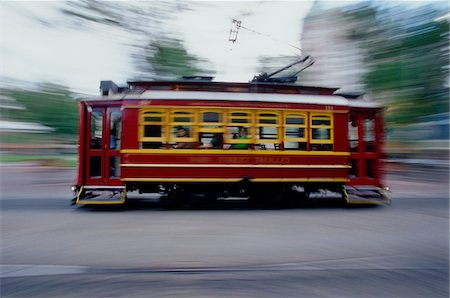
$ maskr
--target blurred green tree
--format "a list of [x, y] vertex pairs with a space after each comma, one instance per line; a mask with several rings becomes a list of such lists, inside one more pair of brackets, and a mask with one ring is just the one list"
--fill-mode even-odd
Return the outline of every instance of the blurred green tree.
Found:
[[202, 68], [202, 64], [206, 66], [208, 62], [205, 60], [189, 54], [183, 46], [181, 41], [174, 39], [170, 40], [160, 40], [150, 43], [146, 49], [145, 59], [148, 60], [146, 64], [142, 65], [143, 71], [145, 71], [144, 67], [149, 67], [149, 73], [152, 73], [155, 79], [170, 79], [179, 78], [185, 75], [207, 75], [214, 72], [210, 70], [206, 70], [207, 68]]
[[2, 94], [13, 98], [25, 109], [19, 110], [9, 110], [6, 112], [2, 112], [2, 118], [18, 121], [31, 122], [39, 123], [54, 129], [53, 135], [59, 137], [67, 137], [74, 140], [78, 132], [78, 109], [77, 102], [72, 96], [72, 94], [66, 87], [52, 84], [45, 83], [40, 85], [37, 90], [9, 89], [4, 89], [0, 90]]
[[347, 17], [357, 24], [350, 38], [359, 41], [367, 53], [366, 60], [368, 70], [365, 80], [367, 87], [376, 97], [384, 98], [389, 107], [387, 118], [390, 125], [415, 123], [422, 117], [449, 111], [449, 91], [447, 82], [449, 77], [448, 63], [449, 59], [449, 27], [448, 20], [439, 20], [438, 17], [446, 13], [441, 7], [425, 6], [414, 8], [407, 8], [400, 6], [381, 8], [369, 3], [347, 11]]
[[116, 34], [119, 38], [126, 34], [130, 46], [131, 56], [135, 64], [135, 77], [139, 79], [172, 79], [186, 75], [210, 75], [214, 73], [207, 61], [188, 52], [184, 46], [182, 41], [178, 36], [178, 32], [169, 32], [166, 25], [175, 20], [177, 14], [201, 4], [190, 2], [170, 1], [109, 2], [86, 0], [69, 1], [62, 9], [63, 14], [70, 17], [71, 25], [88, 27], [94, 25], [106, 26], [108, 34]]

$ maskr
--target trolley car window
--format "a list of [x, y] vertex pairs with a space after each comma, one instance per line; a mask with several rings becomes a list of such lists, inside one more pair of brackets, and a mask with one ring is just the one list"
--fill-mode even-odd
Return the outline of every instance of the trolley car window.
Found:
[[[181, 146], [176, 146], [176, 148], [190, 148], [194, 147], [192, 142], [198, 142], [196, 137], [195, 122], [195, 113], [192, 111], [172, 111], [170, 115], [170, 132], [171, 130], [170, 142], [177, 143]], [[183, 143], [183, 146], [180, 144]]]
[[110, 115], [110, 149], [114, 149], [116, 150], [120, 149], [120, 145], [121, 127], [121, 118], [122, 114], [121, 111], [112, 111]]
[[257, 142], [261, 149], [265, 150], [266, 149], [273, 149], [278, 150], [281, 142], [280, 133], [280, 115], [276, 113], [259, 112], [257, 115], [257, 121], [258, 125], [257, 130], [258, 131], [257, 136]]
[[366, 152], [375, 152], [375, 142], [374, 119], [365, 119], [364, 122], [364, 139], [366, 150]]
[[353, 115], [352, 115], [349, 122], [348, 123], [348, 136], [350, 151], [353, 152], [357, 152], [358, 150], [359, 137], [358, 128], [358, 122], [357, 118]]
[[89, 170], [89, 175], [91, 178], [96, 177], [101, 177], [101, 157], [99, 156], [92, 156], [90, 157]]
[[330, 126], [331, 124], [331, 123], [330, 119], [326, 119], [323, 117], [316, 117], [316, 119], [313, 118], [312, 121], [312, 125], [326, 126]]
[[109, 173], [110, 177], [114, 177], [115, 178], [120, 177], [120, 158], [117, 156], [113, 156], [115, 157], [110, 157], [109, 164], [109, 169], [110, 169]]
[[259, 114], [259, 118], [258, 116], [259, 122], [261, 124], [278, 124], [277, 114], [272, 114], [262, 113], [264, 114]]
[[250, 113], [238, 112], [232, 112], [230, 116], [230, 122], [233, 123], [250, 123], [251, 121], [251, 117]]
[[90, 140], [90, 149], [101, 149], [102, 143], [103, 120], [103, 112], [97, 111], [95, 111], [91, 113], [91, 119]]
[[201, 148], [221, 149], [223, 145], [224, 121], [224, 115], [222, 111], [212, 111], [210, 110], [208, 111], [201, 112], [201, 121], [199, 131], [199, 139], [201, 144]]
[[165, 115], [164, 111], [156, 110], [152, 111], [145, 111], [141, 112], [141, 126], [140, 135], [141, 147], [145, 149], [154, 149], [161, 148], [166, 141], [167, 137], [165, 131], [166, 131], [165, 122]]
[[253, 116], [250, 112], [240, 111], [231, 111], [228, 115], [228, 121], [225, 136], [225, 143], [232, 144], [230, 148], [233, 149], [247, 149], [249, 148], [253, 138], [252, 126], [253, 120]]
[[162, 133], [162, 127], [159, 125], [145, 125], [144, 128], [144, 137], [161, 137]]
[[374, 159], [367, 159], [366, 162], [366, 177], [371, 178], [375, 178], [375, 167], [376, 163]]
[[325, 115], [316, 115], [312, 114], [311, 117], [311, 141], [310, 139], [311, 145], [311, 150], [324, 151], [331, 151], [333, 148], [332, 143], [333, 145], [332, 130], [332, 120], [331, 116]]
[[329, 140], [330, 138], [330, 129], [324, 128], [313, 128], [312, 134], [312, 138], [315, 140]]
[[215, 112], [209, 111], [207, 112], [202, 112], [201, 115], [200, 132], [221, 133], [223, 133], [223, 114], [220, 112]]
[[290, 127], [286, 127], [285, 130], [285, 140], [294, 139], [304, 139], [305, 135], [305, 131], [304, 128]]
[[219, 113], [215, 112], [204, 112], [202, 117], [203, 121], [204, 122], [208, 123], [209, 122], [215, 123], [217, 122], [221, 122], [220, 116], [222, 116]]
[[278, 138], [278, 129], [275, 127], [260, 127], [259, 130], [259, 139], [262, 140], [277, 140]]
[[285, 115], [284, 144], [284, 148], [287, 150], [307, 150], [306, 125], [306, 114], [295, 114], [289, 113]]
[[304, 116], [296, 116], [288, 115], [286, 118], [286, 124], [289, 125], [303, 125], [305, 124], [305, 120]]
[[144, 116], [144, 122], [162, 122], [162, 117], [159, 113], [151, 112], [146, 112]]
[[172, 115], [172, 122], [179, 123], [189, 123], [193, 122], [193, 113], [189, 112], [174, 112]]

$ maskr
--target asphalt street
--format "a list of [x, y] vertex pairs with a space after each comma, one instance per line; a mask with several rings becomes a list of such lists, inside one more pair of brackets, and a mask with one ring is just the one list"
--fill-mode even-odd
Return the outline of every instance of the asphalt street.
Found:
[[349, 208], [340, 204], [324, 202], [311, 205], [285, 208], [251, 208], [243, 202], [226, 202], [198, 209], [182, 208], [168, 211], [152, 201], [139, 203], [123, 208], [70, 207], [70, 186], [75, 176], [75, 170], [28, 167], [1, 167], [1, 297], [314, 297], [449, 297], [449, 220], [448, 173], [444, 171], [399, 172], [388, 175], [387, 184], [391, 185], [393, 202], [391, 206]]

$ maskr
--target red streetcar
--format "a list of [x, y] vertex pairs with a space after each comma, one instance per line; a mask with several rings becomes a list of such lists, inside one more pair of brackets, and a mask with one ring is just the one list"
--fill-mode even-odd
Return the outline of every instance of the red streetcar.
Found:
[[78, 177], [73, 189], [75, 193], [74, 204], [124, 204], [130, 191], [142, 193], [160, 193], [168, 202], [187, 199], [204, 200], [231, 197], [245, 197], [255, 202], [268, 199], [282, 200], [286, 199], [303, 200], [334, 194], [350, 203], [386, 204], [390, 202], [383, 189], [382, 159], [383, 155], [383, 107], [366, 100], [361, 96], [337, 93], [337, 89], [302, 86], [270, 80], [241, 83], [214, 82], [206, 77], [192, 77], [177, 81], [133, 81], [125, 88], [120, 88], [110, 81], [101, 81], [101, 96], [80, 101], [79, 164]]

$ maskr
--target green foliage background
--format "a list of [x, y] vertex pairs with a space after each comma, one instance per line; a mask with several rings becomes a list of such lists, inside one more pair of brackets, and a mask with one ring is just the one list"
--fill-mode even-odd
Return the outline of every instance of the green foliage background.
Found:
[[71, 139], [75, 139], [78, 132], [78, 108], [77, 101], [73, 98], [71, 93], [67, 87], [50, 84], [42, 84], [37, 90], [9, 89], [0, 90], [2, 94], [13, 98], [26, 109], [20, 110], [6, 110], [2, 111], [2, 118], [18, 121], [31, 122], [39, 123], [54, 129], [51, 134], [57, 137], [65, 137]]
[[449, 25], [448, 20], [438, 18], [449, 12], [443, 8], [449, 7], [442, 3], [436, 6], [426, 5], [415, 8], [408, 8], [403, 6], [381, 7], [369, 2], [361, 6], [347, 11], [346, 20], [355, 23], [355, 29], [350, 37], [353, 41], [358, 41], [366, 51], [365, 63], [368, 67], [368, 71], [364, 79], [367, 89], [377, 98], [381, 98], [388, 107], [387, 120], [391, 126], [410, 124], [420, 122], [423, 117], [436, 114], [449, 112], [449, 88], [448, 84], [449, 76]]

